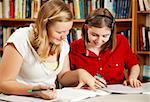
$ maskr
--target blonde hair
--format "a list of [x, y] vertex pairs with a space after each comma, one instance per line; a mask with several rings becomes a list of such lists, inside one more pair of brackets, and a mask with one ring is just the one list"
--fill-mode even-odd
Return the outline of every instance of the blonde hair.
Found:
[[[36, 20], [35, 24], [33, 28], [33, 32], [30, 36], [30, 39], [29, 37], [32, 46], [40, 57], [41, 60], [43, 60], [48, 57], [49, 51], [50, 51], [48, 47], [50, 46], [49, 43], [47, 32], [47, 28], [52, 26], [57, 22], [64, 22], [71, 21], [73, 18], [73, 16], [71, 12], [65, 3], [61, 0], [51, 0], [47, 1], [45, 4], [44, 3], [41, 7], [39, 11], [38, 16]], [[52, 51], [52, 54], [56, 53], [54, 52], [56, 51]]]

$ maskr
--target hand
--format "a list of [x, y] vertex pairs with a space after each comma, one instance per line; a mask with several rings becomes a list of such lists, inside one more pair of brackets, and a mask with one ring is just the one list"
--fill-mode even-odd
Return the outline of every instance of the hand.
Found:
[[107, 86], [107, 84], [105, 79], [101, 77], [95, 76], [94, 76], [96, 80], [95, 83], [97, 89], [102, 88], [108, 87]]
[[40, 86], [36, 86], [31, 90], [37, 90], [44, 89], [48, 89], [46, 91], [34, 92], [31, 94], [35, 97], [39, 97], [45, 99], [52, 99], [56, 98], [57, 94], [56, 95], [56, 91], [54, 87], [53, 90], [48, 90], [51, 88], [48, 86], [44, 86], [38, 85]]
[[96, 79], [90, 74], [85, 70], [83, 69], [78, 69], [77, 72], [78, 70], [79, 83], [77, 87], [78, 88], [80, 88], [86, 84], [93, 90], [96, 90], [96, 86], [95, 85]]
[[124, 81], [123, 83], [126, 87], [129, 83], [130, 86], [135, 88], [138, 87], [139, 87], [143, 84], [139, 81], [141, 80], [130, 78], [129, 79]]

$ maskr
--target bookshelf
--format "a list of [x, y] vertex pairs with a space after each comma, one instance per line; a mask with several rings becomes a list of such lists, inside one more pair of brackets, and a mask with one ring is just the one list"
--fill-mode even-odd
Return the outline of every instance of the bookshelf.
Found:
[[[146, 5], [144, 5], [144, 1], [146, 1], [146, 0], [140, 0], [143, 1], [143, 5], [142, 2], [141, 3], [139, 3], [139, 0], [137, 0], [138, 2], [136, 2], [136, 6], [135, 9], [136, 9], [136, 16], [137, 16], [137, 20], [136, 20], [136, 40], [135, 41], [136, 44], [138, 44], [135, 46], [135, 48], [136, 49], [135, 52], [138, 56], [140, 60], [141, 67], [142, 71], [144, 71], [144, 70], [147, 71], [146, 73], [149, 73], [150, 72], [150, 69], [149, 70], [145, 70], [145, 68], [144, 68], [145, 66], [147, 67], [148, 66], [150, 67], [150, 49], [149, 49], [149, 45], [146, 44], [146, 46], [148, 46], [148, 47], [146, 47], [146, 48], [148, 48], [148, 49], [145, 49], [145, 45], [144, 44], [146, 41], [144, 42], [143, 36], [145, 37], [146, 40], [148, 39], [150, 40], [148, 37], [146, 38], [146, 36], [144, 36], [144, 35], [146, 35], [146, 30], [145, 29], [146, 29], [146, 27], [149, 27], [149, 29], [150, 29], [150, 3], [149, 0], [147, 0], [149, 2], [149, 7], [146, 7]], [[144, 28], [144, 32], [145, 34], [143, 35], [143, 28]], [[142, 75], [142, 76], [150, 76], [146, 74], [146, 75]], [[147, 79], [145, 80], [145, 79], [143, 81], [148, 81], [149, 79], [147, 80]], [[145, 74], [143, 72], [141, 72], [141, 74]], [[149, 8], [149, 10], [146, 9], [146, 8]], [[145, 8], [141, 10], [141, 8]], [[147, 33], [147, 36], [149, 33]], [[143, 77], [140, 78], [143, 79]], [[150, 32], [150, 30], [148, 32]], [[142, 44], [142, 43], [144, 43]], [[142, 7], [141, 7], [142, 6]], [[142, 29], [142, 30], [141, 30]], [[142, 40], [141, 39], [142, 39]], [[143, 45], [143, 46], [142, 46]]]
[[[131, 41], [132, 41], [130, 45], [131, 45], [132, 51], [139, 56], [141, 63], [141, 65], [148, 64], [150, 63], [146, 63], [150, 61], [149, 59], [150, 55], [150, 51], [139, 51], [138, 48], [138, 37], [139, 31], [138, 26], [141, 24], [145, 25], [146, 23], [145, 19], [146, 15], [150, 15], [150, 11], [138, 11], [138, 0], [131, 0], [131, 14], [129, 18], [117, 19], [115, 19], [117, 27], [117, 32], [119, 32], [125, 30], [131, 29]], [[0, 26], [13, 27], [27, 26], [31, 23], [34, 23], [35, 19], [27, 18], [23, 19], [7, 18], [0, 18]], [[74, 24], [73, 23], [73, 28], [77, 28], [81, 29], [82, 25], [83, 25], [85, 20], [83, 19], [77, 19], [73, 20]], [[4, 51], [2, 50], [4, 49], [0, 48], [0, 52]], [[92, 0], [87, 0], [87, 2], [91, 1]], [[70, 0], [70, 1], [74, 2], [71, 0]], [[68, 0], [63, 0], [66, 1]], [[120, 0], [119, 1], [120, 3]], [[140, 20], [141, 19], [143, 20]]]

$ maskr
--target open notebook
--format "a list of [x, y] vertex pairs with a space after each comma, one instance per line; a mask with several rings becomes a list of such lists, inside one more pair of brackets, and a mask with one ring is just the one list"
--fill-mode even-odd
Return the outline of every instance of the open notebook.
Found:
[[0, 100], [2, 100], [14, 102], [74, 102], [79, 101], [83, 99], [94, 97], [102, 95], [107, 95], [111, 94], [101, 90], [95, 92], [91, 90], [83, 89], [79, 89], [68, 87], [69, 88], [58, 89], [57, 92], [57, 99], [51, 100], [50, 101], [41, 99], [39, 98], [30, 97], [22, 96], [8, 95], [0, 94]]

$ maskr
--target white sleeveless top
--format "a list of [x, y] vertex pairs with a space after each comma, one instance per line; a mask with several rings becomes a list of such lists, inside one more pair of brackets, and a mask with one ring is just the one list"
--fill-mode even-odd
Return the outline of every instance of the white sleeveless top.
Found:
[[[66, 41], [65, 41], [61, 44], [61, 48], [59, 60], [59, 65], [57, 66], [57, 64], [55, 63], [54, 62], [52, 66], [51, 63], [41, 62], [40, 63], [39, 56], [36, 52], [31, 45], [29, 41], [29, 34], [32, 33], [33, 28], [30, 26], [31, 27], [26, 27], [17, 29], [10, 37], [5, 45], [5, 46], [9, 43], [13, 43], [16, 48], [20, 54], [23, 58], [23, 62], [19, 73], [16, 80], [19, 82], [26, 84], [37, 85], [55, 85], [55, 81], [58, 74], [62, 69], [63, 67], [63, 65], [66, 55], [68, 55], [69, 51], [69, 46], [66, 39]], [[50, 67], [55, 67], [55, 68], [48, 68]], [[55, 71], [56, 66], [58, 67], [57, 68]]]

